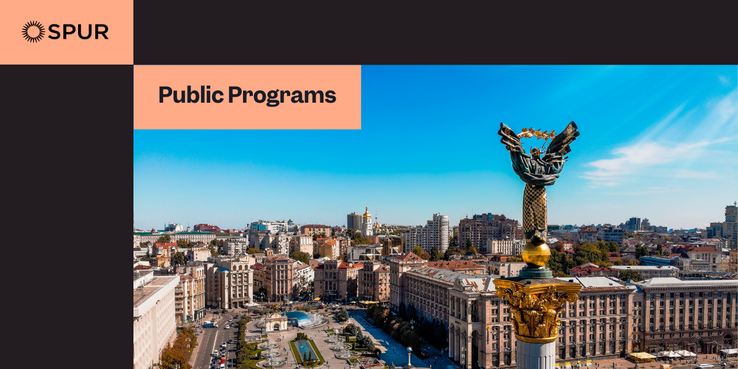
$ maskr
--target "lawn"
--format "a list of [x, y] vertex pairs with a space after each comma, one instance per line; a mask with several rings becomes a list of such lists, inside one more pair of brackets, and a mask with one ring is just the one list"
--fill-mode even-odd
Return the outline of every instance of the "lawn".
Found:
[[310, 362], [304, 363], [298, 349], [297, 349], [295, 340], [290, 342], [290, 347], [294, 357], [296, 361], [304, 366], [309, 367], [313, 367], [322, 365], [325, 362], [320, 352], [317, 348], [313, 340], [311, 339], [307, 339], [316, 355], [318, 356], [318, 360]]

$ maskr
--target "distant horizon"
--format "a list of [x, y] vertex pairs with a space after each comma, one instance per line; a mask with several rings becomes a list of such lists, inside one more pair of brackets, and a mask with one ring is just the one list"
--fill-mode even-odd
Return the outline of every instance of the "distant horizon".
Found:
[[[134, 130], [134, 227], [141, 229], [158, 229], [163, 222], [217, 225], [222, 228], [245, 228], [251, 221], [290, 219], [302, 224], [345, 225], [347, 213], [368, 211], [382, 224], [423, 225], [437, 212], [448, 216], [451, 224], [472, 214], [493, 213], [521, 221], [524, 183], [513, 172], [509, 155], [497, 134], [501, 121], [516, 132], [529, 128], [560, 132], [571, 120], [576, 122], [581, 134], [571, 145], [572, 151], [556, 183], [548, 188], [548, 224], [620, 224], [631, 217], [648, 218], [652, 225], [676, 229], [706, 228], [712, 222], [724, 222], [724, 208], [738, 200], [738, 106], [738, 74], [735, 66], [362, 66], [362, 126], [360, 130]], [[523, 139], [525, 150], [544, 144], [542, 140]]]

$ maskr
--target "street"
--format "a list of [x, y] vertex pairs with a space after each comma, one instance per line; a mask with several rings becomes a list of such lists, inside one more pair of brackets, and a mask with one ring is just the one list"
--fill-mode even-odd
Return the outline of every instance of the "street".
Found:
[[[209, 369], [213, 368], [213, 351], [216, 350], [221, 353], [221, 344], [232, 339], [233, 343], [227, 344], [225, 352], [226, 354], [226, 368], [231, 368], [235, 357], [236, 343], [238, 331], [237, 327], [233, 327], [232, 324], [237, 322], [236, 316], [242, 315], [234, 312], [217, 315], [207, 314], [203, 321], [210, 320], [218, 323], [218, 328], [194, 328], [198, 331], [202, 332], [198, 338], [198, 343], [189, 362], [193, 365], [193, 369]], [[225, 325], [231, 325], [230, 329], [225, 329]], [[202, 322], [196, 326], [202, 327]], [[228, 319], [234, 319], [229, 323]], [[220, 368], [218, 363], [217, 368]]]

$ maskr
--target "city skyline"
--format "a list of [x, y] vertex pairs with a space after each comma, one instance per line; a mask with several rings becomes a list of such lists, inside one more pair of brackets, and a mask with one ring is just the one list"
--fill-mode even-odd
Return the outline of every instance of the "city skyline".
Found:
[[[524, 183], [513, 173], [508, 153], [496, 135], [501, 121], [519, 133], [523, 127], [560, 132], [571, 120], [576, 122], [582, 135], [573, 143], [569, 159], [555, 185], [548, 188], [548, 224], [619, 224], [632, 217], [648, 218], [653, 225], [677, 229], [703, 228], [724, 219], [724, 208], [737, 200], [738, 168], [735, 164], [738, 148], [736, 66], [362, 66], [362, 130], [349, 131], [187, 131], [134, 131], [134, 217], [136, 229], [159, 229], [166, 222], [185, 224], [209, 223], [225, 228], [245, 228], [251, 221], [291, 219], [300, 224], [346, 225], [346, 213], [368, 211], [385, 224], [422, 225], [436, 213], [448, 215], [451, 226], [468, 215], [494, 212], [521, 221], [521, 202]], [[541, 146], [543, 142], [524, 138], [523, 147]]]

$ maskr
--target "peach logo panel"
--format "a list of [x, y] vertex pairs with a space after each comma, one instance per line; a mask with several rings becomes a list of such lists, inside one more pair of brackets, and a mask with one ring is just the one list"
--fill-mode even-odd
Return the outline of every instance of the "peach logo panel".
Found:
[[134, 65], [134, 129], [361, 129], [361, 66], [300, 66], [200, 65]]
[[2, 48], [0, 55], [0, 64], [133, 64], [133, 0], [124, 1], [74, 0], [38, 0], [36, 1], [7, 1], [0, 13], [0, 44]]

